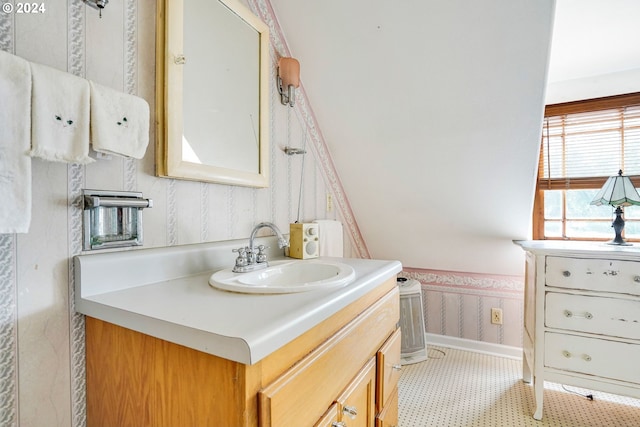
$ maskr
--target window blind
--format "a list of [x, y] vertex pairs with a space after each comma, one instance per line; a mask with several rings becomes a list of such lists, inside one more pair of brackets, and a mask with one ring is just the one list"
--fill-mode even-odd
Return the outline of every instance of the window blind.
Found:
[[[621, 168], [626, 176], [631, 176], [637, 188], [640, 184], [640, 103], [636, 104], [590, 111], [562, 113], [562, 109], [549, 108], [543, 124], [541, 155], [538, 178], [540, 189], [564, 189], [599, 188], [609, 176], [616, 175]], [[575, 110], [574, 106], [565, 109], [570, 111]]]

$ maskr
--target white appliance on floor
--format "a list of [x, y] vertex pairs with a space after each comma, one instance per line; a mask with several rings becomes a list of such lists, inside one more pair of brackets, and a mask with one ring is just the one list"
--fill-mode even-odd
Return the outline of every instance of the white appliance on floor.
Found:
[[427, 350], [426, 336], [424, 324], [424, 314], [422, 300], [421, 284], [417, 280], [402, 278], [398, 278], [399, 289], [400, 293], [400, 324], [402, 332], [401, 347], [401, 361], [402, 365], [406, 365], [421, 362], [428, 358]]

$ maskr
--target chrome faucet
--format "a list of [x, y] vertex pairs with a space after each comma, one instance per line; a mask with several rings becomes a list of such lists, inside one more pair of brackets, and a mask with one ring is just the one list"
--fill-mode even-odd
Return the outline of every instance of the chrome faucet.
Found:
[[268, 267], [267, 257], [264, 251], [267, 248], [263, 245], [257, 246], [258, 251], [256, 253], [254, 242], [257, 232], [262, 228], [270, 228], [276, 235], [278, 239], [278, 244], [279, 248], [284, 248], [290, 244], [275, 224], [268, 222], [263, 222], [256, 225], [252, 230], [249, 241], [249, 246], [242, 248], [232, 250], [238, 253], [233, 271], [240, 273], [253, 271]]

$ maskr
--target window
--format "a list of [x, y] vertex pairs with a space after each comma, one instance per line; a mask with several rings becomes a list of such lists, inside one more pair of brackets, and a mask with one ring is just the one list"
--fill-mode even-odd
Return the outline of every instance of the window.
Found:
[[[534, 206], [534, 226], [533, 235], [535, 239], [610, 240], [614, 233], [610, 225], [615, 217], [612, 206], [591, 206], [590, 202], [609, 176], [616, 175], [619, 169], [631, 178], [636, 188], [640, 188], [640, 93], [546, 106], [539, 165], [536, 196]], [[640, 206], [632, 206], [624, 209], [625, 226], [624, 237], [628, 240], [640, 241]]]

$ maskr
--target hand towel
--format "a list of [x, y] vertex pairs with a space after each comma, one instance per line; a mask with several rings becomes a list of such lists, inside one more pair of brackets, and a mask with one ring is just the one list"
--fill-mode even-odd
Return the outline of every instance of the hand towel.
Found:
[[341, 222], [333, 220], [316, 220], [312, 222], [319, 224], [318, 225], [319, 249], [319, 256], [343, 257], [344, 250], [343, 247], [343, 228]]
[[31, 159], [29, 155], [30, 139], [31, 74], [28, 61], [0, 50], [0, 99], [2, 103], [0, 110], [0, 233], [27, 233], [30, 225], [31, 215]]
[[31, 156], [53, 161], [85, 164], [95, 161], [88, 156], [89, 150], [89, 97], [90, 91], [88, 81], [70, 74], [39, 64], [31, 63], [32, 82], [31, 149]]
[[115, 154], [140, 159], [144, 156], [149, 140], [149, 122], [150, 116], [148, 103], [142, 98], [120, 92], [90, 81], [91, 95], [91, 143], [95, 151], [107, 154]]

